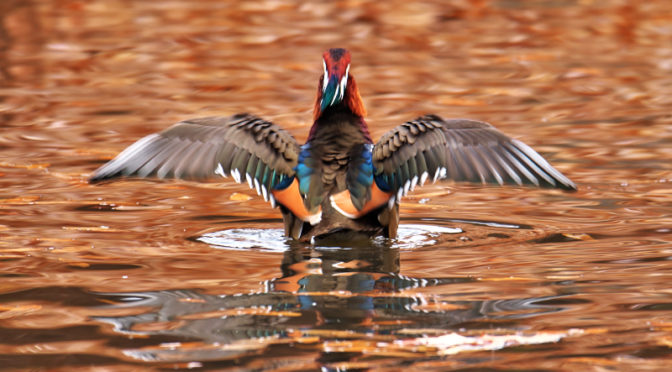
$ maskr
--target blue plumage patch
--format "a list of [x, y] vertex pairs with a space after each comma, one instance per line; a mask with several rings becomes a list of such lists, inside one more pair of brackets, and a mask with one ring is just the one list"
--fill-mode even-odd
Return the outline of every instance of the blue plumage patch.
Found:
[[309, 165], [310, 161], [310, 144], [304, 144], [301, 148], [298, 159], [298, 165], [294, 168], [299, 182], [299, 189], [301, 193], [305, 195], [308, 194], [310, 182], [310, 178], [313, 173], [313, 169], [311, 169]]
[[295, 177], [291, 176], [286, 176], [281, 174], [277, 183], [273, 188], [273, 189], [277, 190], [281, 190], [285, 189], [291, 185]]
[[373, 178], [374, 168], [372, 162], [372, 145], [366, 145], [364, 150], [362, 153], [363, 162], [359, 165], [358, 169], [357, 180], [361, 185], [371, 186], [373, 182]]
[[374, 179], [376, 184], [380, 190], [386, 192], [390, 192], [392, 188], [391, 185], [393, 182], [393, 175], [387, 176], [382, 173], [379, 174], [375, 176], [374, 175]]
[[372, 162], [372, 155], [373, 145], [369, 144], [365, 146], [365, 150], [363, 153], [363, 157], [365, 160], [360, 167], [363, 171], [363, 172], [367, 177], [366, 182], [360, 181], [360, 177], [357, 178], [360, 182], [370, 186], [375, 182], [379, 189], [385, 192], [389, 192], [391, 189], [390, 182], [384, 174], [376, 169]]
[[374, 169], [372, 161], [372, 151], [373, 145], [369, 144], [363, 144], [354, 148], [354, 152], [350, 154], [350, 162], [346, 179], [347, 187], [350, 192], [352, 200], [357, 209], [361, 209], [363, 205], [368, 199], [369, 191], [374, 181]]

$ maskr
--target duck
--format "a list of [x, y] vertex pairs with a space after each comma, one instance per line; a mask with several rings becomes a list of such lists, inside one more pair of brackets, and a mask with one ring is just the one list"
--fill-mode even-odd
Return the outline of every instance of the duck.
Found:
[[504, 134], [489, 123], [467, 119], [445, 119], [431, 113], [401, 124], [383, 134], [377, 142], [373, 142], [366, 119], [366, 110], [355, 79], [350, 71], [352, 54], [344, 48], [333, 48], [322, 53], [323, 70], [318, 82], [317, 95], [313, 109], [313, 122], [306, 141], [301, 145], [288, 131], [269, 121], [248, 113], [190, 119], [179, 122], [161, 132], [150, 134], [138, 140], [94, 172], [89, 179], [90, 184], [127, 177], [205, 181], [225, 177], [247, 185], [281, 212], [286, 236], [304, 242], [339, 233], [395, 238], [400, 221], [400, 201], [417, 187], [431, 180], [503, 185], [525, 185], [574, 191], [577, 186], [528, 145]]

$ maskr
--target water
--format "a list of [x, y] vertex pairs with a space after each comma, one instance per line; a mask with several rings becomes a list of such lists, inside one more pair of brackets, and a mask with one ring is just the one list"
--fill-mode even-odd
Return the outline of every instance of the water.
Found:
[[[661, 371], [672, 366], [672, 117], [669, 112], [672, 102], [672, 6], [663, 0], [634, 5], [618, 1], [465, 1], [299, 3], [291, 1], [226, 2], [216, 1], [4, 1], [0, 3], [0, 359], [7, 370], [154, 370], [158, 369], [279, 370], [410, 370]], [[147, 181], [124, 181], [95, 186], [85, 183], [90, 172], [138, 138], [190, 117], [252, 112], [285, 127], [302, 142], [307, 135], [323, 49], [346, 46], [353, 54], [352, 68], [369, 112], [368, 120], [374, 138], [404, 121], [425, 113], [485, 120], [540, 151], [579, 186], [579, 192], [441, 184], [425, 186], [403, 201], [399, 239], [311, 246], [285, 241], [279, 214], [243, 185]]]

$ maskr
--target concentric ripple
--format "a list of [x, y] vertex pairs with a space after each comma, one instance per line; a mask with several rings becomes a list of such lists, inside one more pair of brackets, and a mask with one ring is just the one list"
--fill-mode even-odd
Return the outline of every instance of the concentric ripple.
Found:
[[[284, 237], [283, 229], [237, 228], [218, 231], [204, 234], [196, 238], [195, 240], [205, 243], [215, 248], [231, 250], [239, 250], [256, 249], [279, 252], [285, 251], [289, 249], [288, 238]], [[405, 224], [399, 226], [397, 238], [389, 241], [392, 248], [407, 249], [413, 249], [432, 245], [436, 243], [438, 238], [446, 234], [455, 234], [462, 233], [463, 229], [431, 225], [413, 224]], [[376, 238], [375, 241], [384, 240], [384, 238]]]

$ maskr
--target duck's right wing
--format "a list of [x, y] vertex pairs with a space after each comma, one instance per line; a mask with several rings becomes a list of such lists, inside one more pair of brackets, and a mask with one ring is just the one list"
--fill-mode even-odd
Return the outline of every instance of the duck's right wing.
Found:
[[127, 148], [116, 157], [96, 170], [88, 182], [94, 183], [121, 177], [136, 177], [140, 178], [153, 177], [165, 179], [208, 180], [220, 176], [225, 177], [232, 176], [237, 183], [246, 182], [268, 201], [270, 197], [273, 204], [271, 191], [280, 184], [287, 181], [294, 176], [300, 150], [297, 141], [286, 131], [276, 125], [249, 114], [239, 114], [229, 117], [208, 117], [182, 121], [159, 133], [151, 134], [139, 140]]
[[576, 190], [575, 184], [552, 166], [539, 154], [521, 141], [510, 138], [488, 123], [464, 119], [454, 119], [446, 120], [434, 115], [426, 115], [398, 126], [383, 135], [373, 149], [373, 164], [376, 170], [375, 178], [378, 185], [382, 190], [396, 193], [397, 200], [406, 194], [418, 184], [421, 185], [427, 179], [449, 179], [454, 181], [484, 183], [521, 185], [526, 184], [535, 186]]

